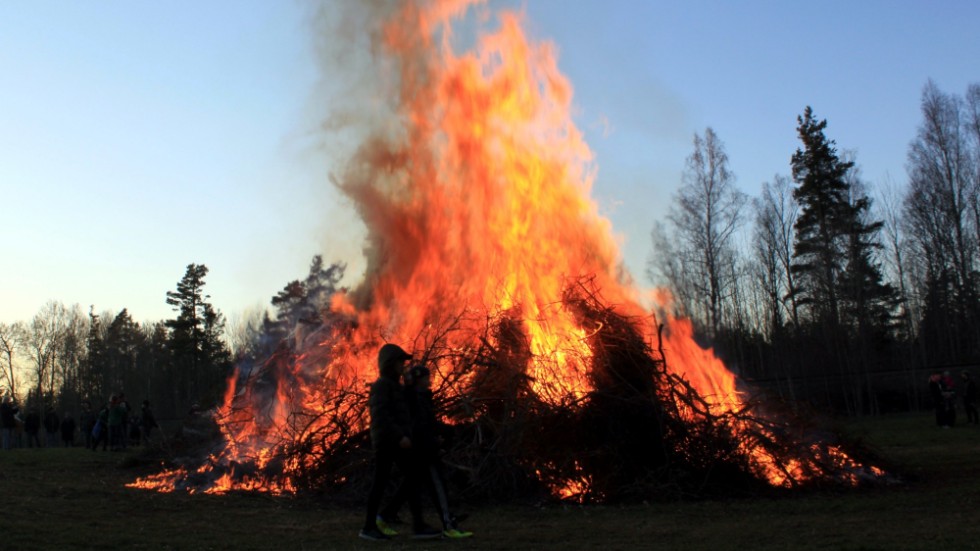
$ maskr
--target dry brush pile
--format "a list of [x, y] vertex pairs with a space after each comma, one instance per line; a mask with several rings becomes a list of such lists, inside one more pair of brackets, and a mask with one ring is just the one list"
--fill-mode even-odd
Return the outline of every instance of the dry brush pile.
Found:
[[[588, 337], [587, 377], [592, 391], [558, 400], [543, 400], [533, 390], [527, 367], [534, 358], [521, 318], [503, 313], [485, 320], [483, 333], [469, 340], [470, 346], [447, 346], [448, 338], [458, 328], [461, 317], [424, 336], [421, 359], [443, 375], [434, 391], [437, 414], [445, 422], [444, 456], [455, 496], [466, 500], [567, 499], [582, 502], [612, 502], [744, 494], [827, 486], [851, 486], [884, 480], [887, 476], [869, 465], [881, 461], [860, 444], [841, 442], [838, 435], [817, 429], [803, 419], [750, 400], [737, 409], [718, 410], [681, 376], [671, 370], [660, 341], [651, 344], [638, 332], [639, 322], [606, 305], [588, 279], [568, 285], [561, 302], [575, 314], [581, 326], [597, 328]], [[369, 484], [371, 454], [367, 423], [367, 388], [362, 381], [327, 385], [295, 368], [300, 355], [284, 344], [277, 353], [245, 377], [230, 405], [212, 419], [226, 430], [193, 431], [199, 440], [177, 439], [165, 462], [185, 474], [173, 478], [176, 488], [205, 489], [223, 478], [239, 489], [315, 492], [338, 501], [362, 500]], [[227, 434], [241, 434], [244, 424], [257, 426], [264, 446], [247, 448], [229, 443]], [[320, 333], [321, 345], [343, 338], [351, 328], [339, 321]], [[270, 423], [285, 404], [290, 404], [285, 423]]]

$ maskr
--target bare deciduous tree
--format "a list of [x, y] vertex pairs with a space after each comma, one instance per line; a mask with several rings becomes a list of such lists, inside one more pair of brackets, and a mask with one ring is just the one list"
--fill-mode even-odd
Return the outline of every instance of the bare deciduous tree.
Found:
[[980, 92], [971, 87], [966, 101], [955, 95], [944, 93], [930, 80], [924, 88], [921, 104], [923, 119], [916, 138], [910, 145], [907, 165], [909, 188], [904, 203], [904, 213], [912, 249], [910, 259], [923, 274], [923, 297], [922, 329], [925, 339], [942, 360], [953, 360], [974, 349], [980, 327], [977, 308], [980, 231], [980, 215], [977, 196], [980, 192], [980, 123], [977, 115]]
[[884, 240], [885, 254], [883, 255], [885, 271], [889, 280], [895, 283], [898, 296], [899, 308], [898, 317], [901, 323], [901, 329], [904, 336], [909, 339], [915, 338], [914, 320], [918, 319], [919, 313], [918, 303], [914, 300], [908, 267], [908, 254], [909, 242], [902, 216], [901, 195], [894, 182], [890, 180], [879, 187], [876, 204], [879, 217], [883, 221], [882, 232]]
[[788, 319], [793, 326], [798, 325], [798, 313], [794, 274], [791, 269], [793, 250], [794, 227], [798, 213], [798, 206], [792, 196], [792, 183], [787, 176], [776, 175], [772, 183], [767, 182], [763, 183], [761, 197], [754, 201], [755, 213], [755, 255], [759, 268], [757, 277], [765, 292], [767, 303], [766, 309], [770, 334]]
[[16, 396], [17, 388], [17, 380], [14, 360], [14, 356], [16, 344], [16, 337], [18, 330], [16, 324], [10, 325], [4, 323], [0, 323], [0, 383], [12, 396]]
[[704, 137], [694, 134], [694, 152], [688, 157], [686, 169], [668, 217], [670, 224], [670, 238], [665, 232], [660, 244], [673, 243], [670, 251], [657, 251], [660, 273], [666, 275], [675, 292], [683, 300], [692, 317], [712, 336], [717, 335], [723, 322], [724, 312], [733, 310], [725, 303], [731, 300], [736, 286], [737, 258], [734, 236], [741, 221], [741, 211], [746, 201], [746, 195], [735, 188], [735, 176], [730, 170], [723, 144], [711, 128], [707, 128]]
[[18, 334], [18, 342], [21, 348], [27, 353], [30, 363], [31, 382], [37, 397], [37, 407], [42, 411], [46, 386], [53, 395], [53, 379], [54, 365], [57, 357], [61, 329], [62, 313], [65, 308], [63, 304], [52, 301], [46, 304], [31, 320], [22, 326]]

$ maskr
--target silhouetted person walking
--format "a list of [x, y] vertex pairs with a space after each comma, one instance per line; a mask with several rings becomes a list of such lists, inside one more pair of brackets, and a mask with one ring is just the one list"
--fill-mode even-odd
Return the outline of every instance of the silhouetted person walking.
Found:
[[[439, 430], [443, 427], [436, 418], [429, 369], [420, 365], [411, 368], [405, 375], [404, 391], [412, 423], [412, 454], [416, 473], [413, 477], [417, 476], [429, 491], [431, 498], [439, 513], [443, 528], [443, 536], [449, 538], [466, 538], [472, 536], [472, 532], [460, 530], [454, 517], [449, 510], [447, 489], [444, 476], [441, 455], [442, 438]], [[395, 519], [399, 510], [407, 498], [407, 487], [403, 484], [387, 507], [382, 510], [378, 526], [383, 532], [387, 530], [394, 531], [387, 524]]]
[[378, 355], [379, 377], [371, 386], [369, 397], [370, 432], [375, 464], [374, 476], [368, 498], [365, 522], [358, 536], [369, 540], [386, 540], [391, 538], [379, 530], [377, 523], [378, 510], [395, 463], [406, 478], [408, 500], [413, 520], [414, 538], [436, 538], [442, 533], [424, 523], [418, 489], [417, 470], [412, 467], [411, 421], [402, 386], [399, 380], [411, 355], [396, 345], [388, 343], [381, 347]]

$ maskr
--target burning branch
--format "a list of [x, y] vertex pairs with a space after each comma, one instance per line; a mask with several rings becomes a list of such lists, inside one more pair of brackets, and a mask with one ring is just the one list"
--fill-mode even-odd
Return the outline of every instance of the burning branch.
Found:
[[[667, 363], [672, 351], [664, 346], [664, 324], [656, 324], [656, 349], [639, 329], [652, 321], [628, 317], [604, 302], [591, 278], [567, 284], [560, 306], [573, 313], [579, 326], [592, 329], [584, 334], [587, 354], [562, 359], [585, 367], [591, 389], [584, 394], [557, 381], [539, 381], [527, 373], [535, 361], [559, 369], [555, 358], [535, 358], [524, 321], [514, 315], [520, 308], [485, 318], [480, 334], [460, 345], [458, 335], [474, 321], [460, 314], [439, 325], [429, 324], [415, 341], [425, 346], [415, 355], [433, 370], [436, 413], [443, 421], [446, 462], [454, 467], [461, 495], [471, 498], [553, 497], [583, 501], [625, 500], [737, 491], [759, 491], [773, 486], [791, 488], [831, 483], [853, 483], [880, 478], [884, 473], [863, 466], [824, 440], [806, 439], [806, 429], [776, 422], [758, 412], [756, 405], [727, 396], [705, 396]], [[210, 491], [221, 483], [233, 488], [323, 492], [340, 499], [359, 499], [365, 491], [369, 467], [365, 385], [359, 380], [326, 379], [303, 394], [279, 392], [276, 388], [301, 388], [303, 355], [280, 352], [243, 381], [242, 389], [215, 418], [225, 438], [205, 465], [189, 469], [184, 485], [205, 479]], [[539, 373], [560, 377], [560, 373], [539, 369]], [[343, 332], [331, 334], [333, 339], [345, 339]]]

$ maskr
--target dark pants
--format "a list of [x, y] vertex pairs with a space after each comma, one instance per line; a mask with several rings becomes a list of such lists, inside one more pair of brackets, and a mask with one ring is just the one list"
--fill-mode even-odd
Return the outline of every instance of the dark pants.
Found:
[[108, 438], [108, 427], [101, 425], [98, 435], [94, 436], [91, 448], [93, 451], [97, 449], [100, 443], [102, 446], [104, 452], [107, 448]]
[[[445, 483], [442, 473], [442, 465], [439, 458], [431, 456], [425, 457], [414, 457], [415, 476], [411, 477], [421, 481], [426, 488], [433, 503], [437, 508], [444, 530], [454, 528], [449, 508]], [[408, 499], [409, 488], [403, 483], [389, 504], [381, 513], [382, 518], [392, 518], [396, 517], [401, 507]]]
[[126, 424], [120, 424], [118, 425], [108, 425], [108, 430], [109, 446], [111, 450], [117, 451], [126, 449], [126, 441], [128, 436], [126, 432]]
[[980, 423], [980, 413], [979, 413], [975, 402], [969, 401], [964, 401], [964, 407], [966, 415], [966, 422], [976, 424]]
[[396, 445], [379, 448], [375, 453], [375, 470], [372, 485], [368, 497], [367, 511], [364, 529], [376, 528], [376, 518], [380, 508], [380, 504], [389, 482], [393, 466], [397, 464], [404, 477], [405, 491], [412, 515], [414, 528], [417, 529], [425, 525], [422, 516], [418, 482], [418, 471], [414, 464], [412, 455], [409, 450], [402, 449]]

